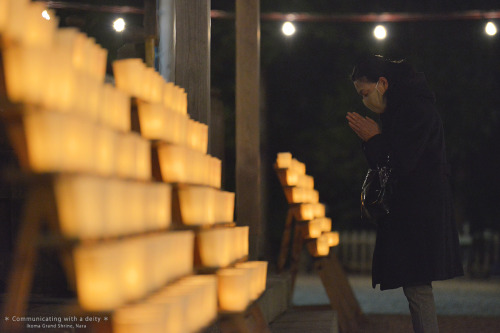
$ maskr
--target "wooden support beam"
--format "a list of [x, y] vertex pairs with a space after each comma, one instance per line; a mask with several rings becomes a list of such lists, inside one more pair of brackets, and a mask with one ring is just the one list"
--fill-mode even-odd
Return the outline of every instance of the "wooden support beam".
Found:
[[263, 229], [261, 225], [262, 221], [261, 206], [261, 184], [260, 127], [260, 119], [259, 115], [260, 109], [259, 97], [260, 77], [260, 5], [259, 0], [236, 0], [236, 7], [236, 209], [237, 221], [239, 225], [247, 225], [251, 228], [249, 237], [250, 245], [249, 252], [251, 260], [259, 257], [259, 241]]
[[188, 98], [188, 113], [192, 118], [205, 124], [210, 125], [210, 19], [210, 0], [198, 0], [194, 1], [175, 1], [176, 38], [175, 51], [175, 83], [186, 90]]

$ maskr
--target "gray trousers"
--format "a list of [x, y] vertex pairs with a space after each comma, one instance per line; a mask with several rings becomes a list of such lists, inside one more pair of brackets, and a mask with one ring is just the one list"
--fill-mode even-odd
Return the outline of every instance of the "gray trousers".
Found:
[[407, 287], [403, 287], [403, 291], [408, 301], [411, 315], [413, 328], [415, 333], [439, 333], [437, 318], [433, 294], [431, 283], [422, 285]]

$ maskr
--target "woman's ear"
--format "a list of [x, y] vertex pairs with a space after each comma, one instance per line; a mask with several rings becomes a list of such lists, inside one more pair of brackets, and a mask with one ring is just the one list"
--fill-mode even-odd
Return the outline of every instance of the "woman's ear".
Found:
[[387, 78], [383, 77], [380, 77], [379, 80], [379, 86], [383, 87], [382, 88], [382, 89], [381, 93], [384, 94], [388, 88], [389, 86], [389, 84]]

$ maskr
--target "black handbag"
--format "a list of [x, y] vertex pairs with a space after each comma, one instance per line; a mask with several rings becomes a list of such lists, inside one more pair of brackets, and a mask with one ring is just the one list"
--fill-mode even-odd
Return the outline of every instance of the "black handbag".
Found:
[[392, 178], [392, 169], [389, 162], [389, 156], [386, 165], [379, 166], [375, 169], [369, 169], [363, 183], [361, 194], [361, 215], [362, 219], [367, 219], [376, 224], [379, 218], [389, 214], [391, 210], [391, 201], [393, 193], [393, 188], [394, 182]]

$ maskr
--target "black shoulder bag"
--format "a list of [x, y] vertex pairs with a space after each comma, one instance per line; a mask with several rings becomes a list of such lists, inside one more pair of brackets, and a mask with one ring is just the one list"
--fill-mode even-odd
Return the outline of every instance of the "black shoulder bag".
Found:
[[375, 169], [369, 169], [363, 183], [361, 194], [361, 215], [362, 219], [367, 219], [376, 224], [379, 218], [389, 214], [391, 209], [391, 202], [393, 191], [393, 180], [392, 169], [390, 165], [390, 157], [388, 156], [386, 165], [379, 166]]

